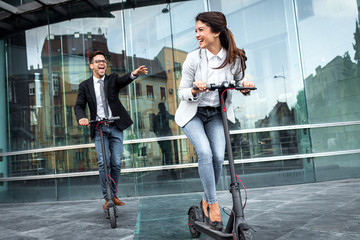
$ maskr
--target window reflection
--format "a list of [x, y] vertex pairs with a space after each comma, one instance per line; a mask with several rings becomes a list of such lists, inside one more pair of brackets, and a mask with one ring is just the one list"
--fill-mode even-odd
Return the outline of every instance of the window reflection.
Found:
[[[304, 58], [305, 85], [305, 89], [309, 119], [309, 123], [321, 123], [336, 122], [355, 121], [360, 119], [360, 114], [357, 100], [360, 92], [359, 71], [360, 38], [358, 9], [359, 5], [358, 1], [353, 0], [344, 5], [339, 2], [335, 1], [325, 7], [318, 1], [296, 1], [299, 15], [299, 34], [302, 45], [302, 49]], [[329, 151], [352, 148], [353, 144], [359, 146], [358, 127], [354, 126], [351, 131], [348, 127], [342, 128], [324, 128], [311, 130], [311, 135], [313, 143], [313, 151], [318, 152]]]
[[[112, 12], [114, 18], [98, 18], [76, 19], [30, 30], [6, 40], [8, 74], [7, 85], [7, 105], [9, 120], [7, 133], [9, 145], [8, 152], [49, 147], [91, 143], [88, 129], [79, 127], [73, 111], [79, 83], [89, 77], [91, 73], [88, 67], [88, 54], [96, 48], [107, 53], [108, 73], [115, 72], [121, 75], [141, 65], [147, 65], [150, 74], [138, 78], [128, 87], [121, 90], [119, 97], [134, 121], [133, 126], [124, 133], [125, 140], [175, 136], [183, 134], [171, 118], [167, 119], [165, 131], [159, 133], [158, 125], [159, 104], [163, 104], [169, 116], [174, 115], [178, 105], [177, 92], [180, 83], [182, 66], [187, 54], [198, 47], [194, 32], [194, 16], [205, 9], [203, 0], [172, 3], [166, 14], [162, 11], [168, 4], [162, 4], [129, 10]], [[274, 0], [238, 1], [208, 1], [210, 9], [226, 13], [229, 27], [235, 35], [239, 47], [245, 49], [248, 57], [246, 78], [255, 82], [258, 89], [248, 98], [236, 92], [233, 99], [236, 121], [231, 130], [285, 126], [301, 124], [359, 120], [357, 101], [359, 93], [359, 75], [360, 35], [356, 0], [345, 5], [333, 1], [325, 8], [317, 1], [292, 1]], [[278, 131], [231, 135], [235, 158], [278, 156], [312, 152], [309, 133], [311, 133], [315, 152], [357, 148], [360, 144], [356, 132], [349, 129], [334, 132], [333, 127], [314, 130]], [[124, 147], [124, 168], [154, 166], [196, 162], [196, 155], [190, 142], [186, 140], [164, 140], [159, 142], [128, 144]], [[64, 153], [51, 153], [15, 157], [11, 167], [14, 175], [47, 173], [96, 170], [96, 156], [90, 148]]]
[[[14, 150], [67, 145], [92, 142], [87, 129], [78, 126], [72, 109], [76, 99], [78, 84], [90, 76], [88, 65], [88, 56], [91, 51], [97, 49], [107, 53], [108, 73], [115, 72], [121, 75], [141, 65], [147, 65], [150, 74], [138, 78], [128, 87], [121, 90], [119, 97], [135, 122], [125, 133], [125, 139], [137, 139], [157, 137], [165, 137], [182, 134], [174, 121], [167, 121], [167, 131], [160, 134], [155, 124], [162, 122], [156, 119], [159, 114], [158, 106], [162, 103], [169, 116], [174, 115], [178, 105], [177, 92], [181, 77], [182, 65], [188, 53], [198, 47], [194, 33], [194, 16], [204, 8], [201, 1], [173, 3], [168, 14], [161, 12], [165, 5], [156, 5], [144, 8], [114, 12], [115, 19], [107, 19], [99, 26], [97, 19], [76, 20], [81, 29], [75, 29], [67, 22], [51, 25], [51, 32], [47, 34], [47, 28], [35, 29], [27, 32], [28, 41], [38, 35], [37, 44], [40, 48], [30, 50], [41, 56], [39, 62], [30, 66], [27, 82], [28, 88], [26, 92], [17, 92], [16, 86], [12, 89], [15, 94], [12, 98], [21, 100], [28, 109], [19, 119], [31, 119], [31, 129], [24, 124], [20, 131], [28, 131], [27, 138], [12, 145]], [[245, 98], [239, 93], [235, 93], [234, 104], [237, 123], [232, 126], [234, 130], [250, 128], [293, 125], [298, 123], [298, 115], [306, 119], [306, 115], [300, 112], [305, 108], [297, 108], [298, 104], [294, 104], [294, 100], [306, 101], [297, 97], [299, 93], [299, 79], [295, 74], [297, 65], [290, 70], [291, 62], [296, 62], [290, 56], [294, 51], [294, 41], [288, 30], [294, 24], [289, 20], [285, 25], [286, 11], [292, 13], [292, 8], [277, 0], [259, 1], [246, 7], [239, 5], [231, 7], [221, 0], [217, 6], [228, 15], [229, 25], [236, 34], [247, 33], [247, 35], [237, 37], [239, 47], [245, 48], [249, 57], [247, 78], [253, 78], [259, 89], [251, 97]], [[146, 157], [153, 166], [177, 163], [184, 163], [196, 161], [192, 145], [185, 141], [165, 141], [154, 144], [133, 144], [125, 146], [124, 158], [131, 158], [135, 162], [135, 166], [146, 166], [142, 159]], [[250, 138], [246, 135], [233, 135], [234, 148], [241, 146], [241, 151], [235, 151], [238, 157], [266, 154], [276, 155], [289, 154], [283, 148], [290, 149], [286, 142], [299, 141], [299, 137], [292, 134], [284, 136], [277, 134]], [[269, 16], [265, 22], [257, 13], [253, 23], [245, 24], [244, 19], [254, 17], [253, 12], [267, 12], [269, 5], [277, 5], [277, 14]], [[258, 145], [258, 141], [266, 143], [260, 153], [252, 149]], [[265, 31], [254, 32], [250, 25], [255, 24]], [[14, 74], [11, 83], [19, 84]], [[154, 149], [163, 156], [154, 157]], [[135, 31], [123, 31], [123, 29], [139, 29]], [[189, 8], [190, 4], [195, 4], [197, 8]], [[268, 86], [278, 86], [270, 91]], [[12, 131], [19, 131], [12, 125]], [[11, 109], [19, 109], [14, 104]], [[169, 27], [162, 23], [169, 22]], [[36, 59], [31, 58], [32, 62], [36, 63]], [[184, 22], [185, 16], [190, 20]], [[284, 76], [277, 79], [273, 76]], [[278, 57], [279, 62], [273, 60]], [[168, 144], [165, 151], [164, 144]], [[266, 30], [270, 26], [271, 31]], [[130, 166], [134, 164], [124, 164]]]

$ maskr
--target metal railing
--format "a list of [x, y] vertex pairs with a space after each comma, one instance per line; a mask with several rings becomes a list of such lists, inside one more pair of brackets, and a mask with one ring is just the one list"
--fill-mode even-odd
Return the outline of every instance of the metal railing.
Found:
[[[360, 153], [360, 149], [355, 149], [351, 150], [335, 151], [330, 152], [314, 153], [298, 154], [282, 156], [264, 157], [240, 159], [235, 160], [235, 164], [261, 162], [280, 161], [297, 159], [322, 157], [340, 155], [356, 154]], [[310, 124], [286, 126], [271, 127], [229, 131], [232, 134], [237, 134], [254, 133], [278, 131], [324, 128], [329, 127], [338, 127], [345, 126], [360, 125], [360, 121], [349, 121], [347, 122], [324, 123], [318, 124]], [[0, 182], [47, 179], [62, 178], [68, 177], [93, 176], [98, 175], [98, 171], [89, 171], [85, 172], [65, 173], [54, 174], [38, 175], [29, 176], [9, 177], [0, 178]], [[27, 154], [50, 152], [89, 148], [95, 148], [94, 142], [90, 144], [83, 144], [67, 146], [43, 148], [29, 150], [19, 151], [0, 153], [0, 157], [13, 156]], [[187, 164], [182, 164], [161, 166], [143, 167], [122, 169], [122, 173], [144, 172], [170, 169], [193, 168], [199, 165], [196, 163], [189, 163]], [[186, 139], [186, 135], [177, 135], [179, 136], [160, 137], [129, 140], [125, 140], [123, 144], [132, 144], [165, 141]], [[226, 160], [224, 164], [228, 164]]]

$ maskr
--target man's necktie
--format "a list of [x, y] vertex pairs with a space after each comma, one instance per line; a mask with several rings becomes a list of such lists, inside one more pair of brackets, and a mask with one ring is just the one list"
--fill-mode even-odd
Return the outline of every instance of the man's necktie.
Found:
[[105, 97], [104, 85], [104, 81], [100, 79], [99, 81], [100, 85], [100, 92], [102, 103], [104, 109], [105, 117], [108, 118], [109, 116], [108, 105], [107, 101]]

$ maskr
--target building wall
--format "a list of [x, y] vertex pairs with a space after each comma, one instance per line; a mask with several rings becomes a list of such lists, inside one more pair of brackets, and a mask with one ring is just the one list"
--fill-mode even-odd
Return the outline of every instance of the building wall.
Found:
[[[172, 118], [179, 104], [177, 92], [181, 79], [181, 69], [188, 53], [199, 47], [194, 33], [195, 17], [200, 11], [222, 11], [227, 16], [228, 26], [235, 38], [237, 46], [244, 49], [248, 58], [245, 78], [255, 82], [257, 89], [248, 98], [235, 91], [233, 99], [236, 123], [230, 125], [232, 145], [237, 171], [247, 187], [271, 186], [360, 177], [359, 119], [360, 113], [358, 102], [360, 95], [359, 71], [360, 41], [357, 0], [349, 0], [346, 5], [337, 1], [259, 0], [250, 1], [240, 0], [194, 0], [111, 12], [114, 18], [80, 18], [28, 30], [15, 36], [1, 40], [0, 51], [1, 83], [4, 87], [0, 89], [0, 115], [2, 127], [0, 131], [0, 158], [0, 201], [6, 202], [25, 201], [63, 200], [102, 198], [98, 180], [96, 153], [88, 129], [78, 125], [73, 111], [79, 83], [91, 76], [88, 60], [89, 52], [100, 49], [105, 52], [109, 61], [107, 73], [124, 74], [141, 65], [147, 65], [150, 74], [141, 77], [120, 91], [119, 97], [135, 123], [123, 133], [125, 139], [122, 174], [119, 193], [120, 197], [202, 191], [198, 176], [196, 152]], [[159, 135], [155, 122], [162, 103], [169, 116], [165, 123], [171, 131]], [[228, 168], [226, 164], [218, 189], [227, 189], [229, 182]], [[164, 7], [171, 10], [167, 13], [163, 12]]]

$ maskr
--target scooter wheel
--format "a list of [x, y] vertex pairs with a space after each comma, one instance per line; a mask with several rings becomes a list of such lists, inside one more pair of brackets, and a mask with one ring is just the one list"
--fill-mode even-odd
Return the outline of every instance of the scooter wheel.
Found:
[[196, 206], [190, 208], [188, 214], [188, 222], [190, 233], [193, 238], [198, 238], [201, 234], [201, 232], [197, 231], [194, 226], [194, 223], [197, 221], [202, 221], [202, 213], [200, 209]]
[[250, 230], [248, 229], [244, 230], [246, 229], [239, 229], [240, 239], [241, 240], [255, 240], [255, 239], [252, 234]]
[[109, 215], [111, 226], [112, 228], [116, 228], [117, 227], [116, 216], [116, 209], [115, 207], [111, 207], [107, 210], [109, 211]]

